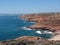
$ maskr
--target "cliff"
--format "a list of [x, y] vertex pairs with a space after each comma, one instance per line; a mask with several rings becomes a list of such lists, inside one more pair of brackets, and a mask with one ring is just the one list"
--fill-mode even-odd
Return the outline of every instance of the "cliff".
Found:
[[29, 27], [31, 28], [38, 28], [45, 27], [49, 29], [56, 30], [60, 30], [59, 26], [60, 28], [60, 13], [43, 13], [41, 14], [29, 14], [21, 16], [22, 19], [27, 19], [27, 21], [30, 21], [37, 22], [33, 25]]

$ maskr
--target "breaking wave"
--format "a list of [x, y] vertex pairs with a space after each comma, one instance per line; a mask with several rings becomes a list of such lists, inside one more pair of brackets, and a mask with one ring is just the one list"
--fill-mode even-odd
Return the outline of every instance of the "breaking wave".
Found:
[[54, 32], [48, 31], [41, 31], [43, 32], [39, 31], [36, 31], [36, 33], [41, 34], [52, 34]]
[[40, 31], [36, 31], [36, 33], [41, 34], [43, 33]]
[[31, 28], [23, 27], [21, 27], [22, 29], [27, 30], [33, 30]]

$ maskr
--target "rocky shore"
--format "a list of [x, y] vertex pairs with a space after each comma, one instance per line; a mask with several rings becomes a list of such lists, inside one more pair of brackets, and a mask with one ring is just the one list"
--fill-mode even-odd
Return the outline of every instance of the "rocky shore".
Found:
[[41, 37], [29, 36], [23, 36], [21, 37], [13, 40], [9, 40], [0, 42], [0, 45], [60, 45], [60, 41], [49, 40], [41, 38]]
[[43, 31], [48, 30], [56, 34], [54, 35], [56, 36], [54, 36], [49, 39], [45, 39], [41, 37], [31, 36], [23, 36], [12, 40], [0, 41], [0, 45], [60, 45], [60, 13], [42, 13], [40, 14], [28, 14], [20, 16], [20, 18], [26, 20], [26, 21], [35, 22], [35, 24], [31, 26], [26, 27], [29, 28], [38, 30], [36, 29], [42, 29]]
[[[26, 21], [35, 22], [37, 22], [33, 25], [26, 28], [36, 29], [37, 31], [37, 29], [48, 30], [52, 32], [54, 33], [52, 34], [59, 35], [58, 37], [60, 37], [60, 33], [57, 32], [60, 32], [60, 13], [42, 13], [40, 14], [27, 14], [20, 17], [22, 19], [26, 19]], [[58, 38], [60, 41], [60, 38], [54, 37], [56, 41]], [[50, 39], [53, 40], [54, 40], [54, 39]]]
[[49, 29], [56, 30], [60, 30], [59, 26], [60, 28], [60, 13], [44, 13], [40, 14], [29, 14], [21, 16], [22, 19], [26, 19], [27, 21], [36, 22], [34, 25], [28, 27], [31, 28], [39, 28], [43, 27], [41, 28], [45, 27]]

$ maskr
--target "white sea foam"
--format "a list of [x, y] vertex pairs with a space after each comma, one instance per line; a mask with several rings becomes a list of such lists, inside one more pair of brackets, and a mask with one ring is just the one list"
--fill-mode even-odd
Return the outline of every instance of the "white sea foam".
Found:
[[48, 32], [48, 34], [52, 34], [54, 32]]
[[41, 34], [52, 34], [54, 32], [48, 31], [41, 31], [43, 32], [39, 31], [36, 31], [36, 33]]
[[48, 31], [43, 31], [44, 34], [52, 34], [54, 32]]
[[43, 33], [40, 31], [36, 31], [36, 33], [41, 34]]
[[31, 28], [23, 27], [22, 28], [22, 29], [27, 30], [33, 30]]
[[29, 22], [32, 23], [36, 23], [34, 22]]

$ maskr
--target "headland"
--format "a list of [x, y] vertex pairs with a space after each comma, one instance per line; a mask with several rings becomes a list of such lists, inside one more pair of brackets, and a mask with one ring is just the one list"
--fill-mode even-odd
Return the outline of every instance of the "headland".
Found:
[[26, 19], [26, 21], [35, 22], [37, 22], [33, 25], [26, 28], [36, 29], [37, 31], [37, 29], [48, 30], [52, 32], [54, 32], [52, 33], [56, 36], [54, 36], [50, 39], [48, 40], [60, 40], [60, 32], [59, 34], [60, 30], [60, 13], [42, 13], [38, 14], [27, 14], [20, 17], [22, 19]]

